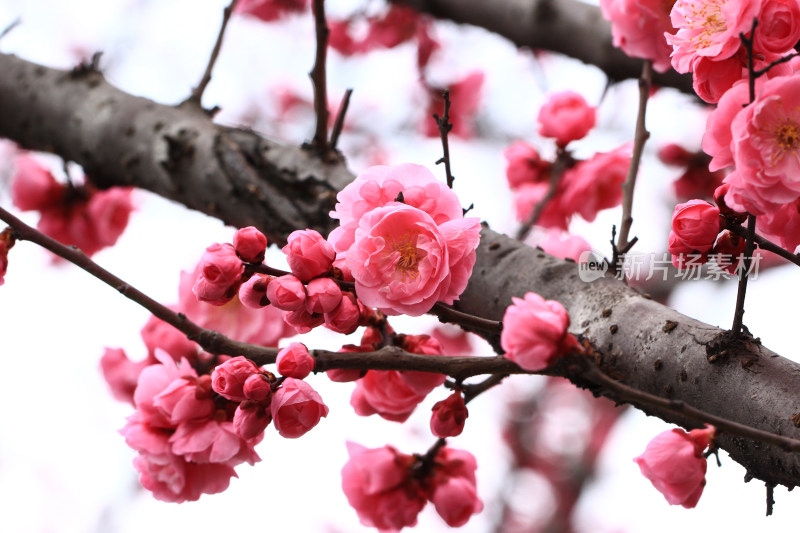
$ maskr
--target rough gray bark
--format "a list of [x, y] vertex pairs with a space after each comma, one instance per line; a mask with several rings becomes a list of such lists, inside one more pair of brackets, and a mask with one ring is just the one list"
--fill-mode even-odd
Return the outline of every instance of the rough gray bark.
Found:
[[[251, 132], [228, 129], [214, 124], [206, 114], [193, 107], [170, 107], [124, 93], [108, 85], [98, 72], [71, 73], [42, 67], [9, 55], [0, 56], [0, 134], [29, 149], [49, 151], [81, 164], [95, 181], [103, 186], [130, 185], [146, 189], [236, 225], [254, 224], [278, 240], [294, 229], [315, 226], [324, 232], [332, 226], [326, 215], [336, 192], [353, 178], [340, 160], [323, 164], [301, 149], [276, 145]], [[770, 432], [800, 439], [800, 430], [793, 425], [792, 416], [800, 410], [800, 366], [754, 343], [722, 344], [722, 330], [688, 318], [633, 291], [612, 278], [585, 283], [578, 278], [576, 264], [555, 258], [484, 228], [472, 279], [456, 308], [489, 319], [500, 319], [511, 298], [532, 290], [564, 304], [573, 320], [572, 332], [584, 334], [603, 354], [598, 362], [607, 375], [646, 392], [678, 400], [717, 415]], [[774, 484], [795, 485], [800, 483], [799, 457], [772, 446], [724, 435], [719, 442], [753, 476]], [[671, 422], [687, 424], [687, 419], [655, 410], [651, 413]], [[562, 374], [570, 378], [570, 368], [562, 368]], [[593, 392], [613, 396], [609, 392], [595, 388]]]
[[[389, 0], [396, 3], [404, 4], [442, 19], [481, 27], [505, 37], [518, 46], [557, 52], [598, 67], [613, 81], [639, 78], [643, 60], [629, 57], [613, 46], [610, 23], [603, 18], [598, 7], [574, 0]], [[660, 86], [676, 88], [693, 95], [691, 75], [670, 70], [666, 74], [654, 73], [653, 83]]]

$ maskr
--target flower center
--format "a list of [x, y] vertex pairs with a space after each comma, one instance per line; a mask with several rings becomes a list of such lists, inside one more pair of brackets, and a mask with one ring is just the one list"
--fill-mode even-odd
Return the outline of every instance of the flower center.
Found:
[[404, 278], [409, 277], [413, 278], [419, 275], [418, 266], [419, 262], [427, 255], [425, 251], [417, 248], [416, 243], [418, 234], [406, 234], [397, 239], [391, 238], [387, 240], [389, 248], [392, 252], [398, 252], [400, 256], [395, 264], [395, 271]]
[[693, 2], [688, 6], [687, 13], [688, 29], [701, 30], [694, 39], [695, 43], [695, 49], [704, 49], [714, 44], [716, 34], [727, 31], [726, 21], [721, 12], [722, 5], [728, 0], [712, 0], [703, 2]]
[[774, 134], [777, 142], [782, 152], [797, 150], [800, 144], [800, 128], [796, 122], [792, 121], [786, 121], [777, 127]]

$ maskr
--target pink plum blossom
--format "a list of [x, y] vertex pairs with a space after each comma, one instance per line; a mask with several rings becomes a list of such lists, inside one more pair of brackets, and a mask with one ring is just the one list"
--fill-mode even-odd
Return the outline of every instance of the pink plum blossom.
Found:
[[[143, 369], [151, 363], [147, 360], [143, 360], [138, 362], [132, 362], [127, 356], [124, 350], [119, 348], [105, 348], [104, 354], [101, 358], [100, 364], [103, 375], [111, 390], [113, 396], [116, 400], [126, 402], [133, 404], [134, 392], [136, 388], [139, 375]], [[2, 241], [0, 241], [0, 249], [2, 246]]]
[[201, 258], [199, 265], [200, 274], [197, 278], [192, 290], [199, 301], [205, 302], [215, 305], [223, 305], [232, 299], [238, 290], [244, 270], [244, 265], [241, 259], [237, 256], [233, 245], [227, 243], [223, 244], [215, 243], [208, 247]]
[[565, 91], [558, 93], [552, 94], [540, 109], [537, 119], [539, 126], [539, 134], [545, 137], [554, 138], [559, 146], [566, 146], [569, 142], [583, 138], [594, 127], [596, 119], [596, 109], [590, 106], [580, 94], [572, 91]]
[[238, 356], [227, 360], [215, 367], [211, 377], [211, 385], [214, 391], [231, 401], [240, 402], [246, 399], [243, 388], [246, 381], [252, 376], [259, 373], [258, 367], [250, 360], [242, 356]]
[[792, 49], [800, 39], [800, 2], [796, 0], [764, 0], [760, 3], [761, 7], [758, 16], [759, 25], [755, 33], [754, 52], [764, 54], [782, 54]]
[[308, 0], [241, 0], [236, 5], [235, 12], [257, 18], [265, 22], [271, 22], [284, 17], [292, 13], [300, 13], [306, 10], [308, 5]]
[[[670, 251], [688, 248], [690, 250], [698, 252], [706, 252], [711, 249], [720, 231], [721, 222], [719, 208], [703, 200], [690, 200], [689, 202], [678, 204], [675, 209], [672, 216], [672, 227], [670, 241]], [[671, 239], [674, 234], [675, 240]]]
[[414, 527], [417, 522], [417, 516], [427, 503], [422, 487], [410, 474], [410, 467], [415, 461], [414, 457], [400, 452], [390, 446], [371, 449], [348, 441], [347, 446], [350, 458], [342, 470], [342, 488], [349, 504], [356, 510], [361, 524], [384, 531], [398, 531], [405, 527]]
[[361, 219], [368, 212], [396, 201], [401, 192], [405, 204], [419, 209], [427, 213], [437, 225], [464, 217], [462, 207], [455, 193], [443, 183], [437, 180], [427, 168], [420, 165], [407, 163], [394, 166], [374, 166], [367, 169], [337, 194], [338, 203], [330, 214], [332, 218], [339, 220], [339, 227], [332, 231], [328, 239], [338, 254], [345, 252], [353, 245], [355, 233]]
[[451, 220], [438, 226], [426, 212], [406, 204], [394, 203], [383, 207], [374, 209], [363, 216], [355, 233], [355, 242], [347, 253], [347, 264], [354, 276], [357, 296], [365, 305], [378, 308], [389, 315], [404, 314], [415, 316], [425, 314], [438, 300], [451, 304], [465, 288], [474, 263], [480, 228], [477, 218]]
[[309, 281], [306, 288], [307, 296], [305, 304], [308, 312], [319, 314], [329, 313], [336, 309], [341, 302], [342, 298], [342, 292], [337, 283], [332, 278], [317, 278]]
[[621, 48], [628, 56], [646, 59], [653, 62], [653, 68], [659, 72], [666, 72], [671, 67], [670, 58], [672, 47], [668, 45], [663, 34], [674, 32], [670, 19], [671, 2], [660, 0], [600, 0], [600, 6], [603, 17], [611, 22], [613, 42], [614, 46]]
[[671, 15], [672, 25], [678, 30], [673, 36], [670, 32], [665, 33], [667, 42], [673, 46], [673, 51], [671, 61], [674, 68], [681, 73], [691, 72], [697, 57], [704, 57], [719, 61], [729, 58], [737, 52], [741, 44], [739, 33], [749, 34], [753, 20], [757, 16], [760, 2], [753, 0], [677, 0], [672, 8]]
[[503, 319], [503, 328], [501, 334], [501, 346], [506, 352], [504, 356], [518, 364], [522, 368], [529, 371], [541, 370], [553, 364], [557, 358], [577, 346], [577, 341], [568, 331], [570, 320], [567, 311], [559, 302], [547, 300], [532, 292], [527, 292], [523, 299], [512, 297], [513, 304], [506, 309]]
[[327, 416], [329, 409], [323, 402], [319, 394], [308, 384], [304, 381], [287, 377], [281, 386], [273, 395], [270, 406], [274, 424], [280, 435], [286, 438], [297, 438], [303, 435], [317, 425], [320, 419]]
[[468, 410], [465, 404], [463, 395], [459, 392], [455, 392], [446, 399], [438, 402], [433, 406], [430, 427], [433, 434], [438, 437], [444, 438], [457, 436], [461, 434], [464, 428], [465, 421], [468, 416]]
[[41, 210], [61, 204], [66, 190], [65, 186], [57, 182], [51, 173], [30, 156], [18, 156], [14, 161], [16, 172], [12, 177], [11, 194], [14, 205], [23, 211], [34, 210]]
[[239, 299], [244, 306], [250, 309], [260, 309], [270, 304], [267, 294], [267, 288], [269, 283], [274, 277], [263, 274], [256, 273], [241, 285], [238, 292]]
[[237, 230], [233, 238], [233, 246], [238, 256], [244, 261], [250, 263], [259, 263], [264, 260], [267, 244], [267, 238], [263, 233], [253, 226], [250, 226]]
[[133, 465], [140, 474], [139, 481], [143, 487], [151, 491], [156, 499], [163, 501], [179, 503], [187, 501], [196, 501], [203, 494], [213, 494], [221, 492], [227, 489], [230, 483], [230, 478], [236, 476], [234, 469], [226, 464], [198, 464], [188, 461], [182, 457], [169, 453], [161, 455], [140, 455], [134, 458]]
[[108, 247], [114, 245], [127, 226], [133, 207], [130, 188], [115, 187], [105, 190], [96, 192], [90, 198], [87, 205], [88, 215], [93, 224], [98, 245], [102, 247]]
[[704, 429], [698, 429], [688, 432], [678, 428], [658, 434], [647, 446], [643, 454], [633, 460], [639, 465], [642, 473], [665, 498], [672, 505], [681, 505], [686, 508], [696, 507], [704, 487], [707, 461], [702, 454], [714, 438], [715, 429], [712, 425]]
[[140, 336], [148, 350], [148, 356], [149, 364], [153, 364], [157, 361], [155, 357], [155, 352], [157, 348], [166, 351], [174, 360], [179, 361], [184, 358], [190, 361], [196, 360], [199, 352], [199, 346], [187, 338], [186, 335], [178, 330], [173, 326], [152, 315], [140, 332]]
[[506, 176], [509, 186], [514, 189], [525, 183], [534, 183], [547, 180], [550, 169], [552, 165], [549, 162], [542, 160], [537, 150], [529, 144], [523, 141], [517, 141], [505, 150], [503, 154], [506, 160]]
[[255, 402], [265, 402], [271, 395], [271, 384], [274, 380], [274, 376], [262, 373], [260, 373], [249, 376], [246, 380], [243, 387], [243, 393], [246, 399]]
[[563, 191], [561, 195], [562, 208], [571, 213], [579, 213], [586, 221], [594, 221], [598, 212], [619, 205], [622, 199], [622, 185], [625, 180], [631, 159], [631, 145], [626, 144], [607, 153], [598, 152], [588, 160], [579, 162], [563, 174]]
[[356, 297], [352, 294], [347, 292], [342, 294], [342, 298], [339, 304], [333, 311], [324, 314], [324, 323], [327, 328], [339, 333], [348, 334], [353, 333], [359, 326], [361, 315], [360, 309]]
[[568, 258], [579, 261], [582, 253], [591, 251], [591, 247], [587, 241], [578, 235], [574, 235], [556, 230], [549, 230], [542, 240], [536, 241], [536, 245], [549, 254], [563, 259]]
[[431, 499], [437, 512], [450, 527], [460, 527], [466, 524], [473, 514], [480, 512], [483, 508], [483, 504], [477, 494], [476, 484], [462, 477], [448, 477], [443, 483], [436, 485]]
[[304, 344], [297, 342], [293, 342], [279, 351], [276, 361], [278, 372], [283, 376], [289, 377], [301, 380], [308, 376], [314, 368], [315, 362], [313, 358]]
[[244, 402], [237, 406], [233, 420], [233, 427], [236, 434], [244, 440], [257, 438], [261, 435], [272, 420], [270, 410], [261, 404], [253, 402]]
[[282, 250], [287, 256], [287, 260], [294, 275], [303, 282], [307, 282], [330, 271], [333, 262], [336, 256], [333, 246], [314, 230], [297, 230], [288, 235], [287, 244]]
[[304, 285], [299, 279], [292, 275], [284, 275], [277, 278], [272, 279], [267, 287], [266, 295], [273, 306], [284, 311], [294, 311], [303, 307], [306, 299], [306, 290]]

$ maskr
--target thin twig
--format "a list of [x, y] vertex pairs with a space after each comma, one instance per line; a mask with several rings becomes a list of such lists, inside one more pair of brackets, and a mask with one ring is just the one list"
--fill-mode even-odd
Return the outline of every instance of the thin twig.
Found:
[[222, 23], [216, 41], [202, 77], [197, 87], [194, 88], [187, 101], [200, 106], [203, 94], [207, 86], [211, 79], [214, 66], [218, 58], [221, 48], [224, 35], [229, 21], [236, 4], [239, 0], [231, 0], [231, 3], [224, 9]]
[[633, 151], [626, 179], [622, 186], [623, 193], [622, 214], [619, 234], [615, 249], [619, 256], [613, 258], [613, 266], [615, 271], [619, 272], [622, 257], [632, 246], [629, 236], [633, 220], [632, 213], [634, 191], [644, 146], [650, 135], [646, 128], [646, 112], [652, 81], [653, 70], [651, 61], [645, 60], [643, 66], [642, 73], [639, 79], [639, 105], [637, 115]]
[[536, 224], [548, 203], [553, 199], [556, 193], [561, 179], [564, 173], [574, 161], [571, 156], [566, 150], [559, 148], [556, 157], [556, 159], [550, 171], [549, 188], [545, 195], [537, 204], [529, 217], [519, 229], [516, 235], [516, 239], [523, 242], [529, 234], [533, 226]]
[[0, 41], [14, 29], [21, 24], [22, 19], [18, 17], [1, 31], [0, 32]]
[[746, 240], [743, 265], [739, 273], [739, 278], [733, 323], [731, 329], [733, 333], [740, 333], [742, 330], [744, 307], [748, 278], [755, 246], [755, 237], [756, 215], [748, 215], [748, 225], [746, 233]]
[[449, 122], [449, 114], [451, 103], [449, 95], [449, 89], [445, 89], [442, 95], [444, 106], [443, 113], [440, 119], [437, 113], [432, 114], [435, 121], [440, 135], [443, 151], [443, 157], [436, 161], [436, 164], [444, 163], [445, 167], [447, 186], [452, 189], [454, 181], [454, 177], [451, 172], [451, 164], [449, 150], [448, 134], [452, 130], [453, 124]]
[[468, 403], [474, 399], [479, 395], [498, 385], [509, 376], [505, 374], [495, 374], [478, 383], [462, 386], [465, 404]]
[[345, 92], [333, 126], [330, 142], [330, 149], [335, 150], [337, 146], [340, 134], [343, 128], [345, 116], [349, 105], [349, 103], [353, 90], [352, 88], [347, 88]]
[[[800, 255], [791, 252], [767, 239], [755, 233], [754, 241], [758, 246], [759, 248], [773, 253], [789, 261], [798, 266], [800, 266]], [[731, 232], [740, 237], [746, 238], [748, 230], [740, 226], [728, 227]]]
[[719, 431], [733, 435], [775, 445], [788, 452], [800, 452], [800, 440], [791, 438], [765, 431], [732, 421], [692, 407], [679, 400], [673, 400], [660, 397], [638, 390], [614, 380], [602, 372], [596, 366], [588, 366], [581, 372], [580, 376], [613, 392], [615, 400], [631, 403], [636, 403], [658, 408], [671, 413], [693, 419], [701, 423], [707, 423], [715, 426]]
[[316, 45], [315, 62], [309, 74], [313, 86], [314, 96], [314, 106], [316, 117], [315, 135], [311, 144], [322, 154], [327, 154], [329, 149], [328, 140], [328, 120], [329, 114], [327, 103], [326, 60], [329, 29], [326, 22], [324, 6], [324, 0], [313, 0], [313, 7], [315, 22]]

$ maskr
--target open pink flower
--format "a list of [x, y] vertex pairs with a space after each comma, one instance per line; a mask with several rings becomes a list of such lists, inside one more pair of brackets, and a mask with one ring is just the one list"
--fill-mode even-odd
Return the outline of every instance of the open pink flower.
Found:
[[625, 180], [631, 159], [631, 144], [625, 144], [609, 152], [599, 152], [586, 161], [581, 161], [564, 173], [561, 194], [561, 208], [570, 213], [579, 213], [586, 221], [594, 221], [598, 212], [619, 205], [622, 199], [622, 185]]
[[417, 516], [427, 503], [422, 487], [411, 474], [410, 467], [415, 461], [414, 457], [400, 452], [390, 446], [371, 449], [348, 441], [347, 446], [350, 458], [342, 470], [342, 487], [350, 505], [355, 509], [362, 524], [384, 531], [398, 531], [405, 527], [414, 527], [417, 522]]
[[337, 253], [346, 252], [353, 243], [356, 230], [362, 217], [370, 211], [396, 201], [402, 192], [404, 204], [420, 209], [425, 212], [438, 224], [464, 217], [461, 205], [455, 193], [443, 183], [437, 180], [425, 166], [407, 163], [394, 166], [374, 166], [367, 169], [337, 195], [337, 203], [331, 217], [339, 220], [340, 226], [331, 232], [328, 239]]
[[374, 209], [361, 218], [353, 246], [347, 251], [347, 264], [354, 276], [357, 296], [365, 305], [378, 308], [388, 314], [405, 314], [416, 316], [424, 314], [439, 300], [451, 304], [465, 288], [474, 263], [480, 228], [476, 218], [451, 220], [438, 226], [428, 214], [421, 210], [405, 204], [395, 203], [385, 207]]
[[140, 474], [139, 480], [142, 486], [152, 492], [155, 498], [162, 501], [179, 503], [187, 501], [196, 501], [203, 494], [213, 494], [221, 492], [228, 488], [231, 478], [236, 476], [234, 469], [228, 465], [215, 463], [207, 464], [198, 464], [188, 461], [181, 456], [169, 453], [161, 455], [138, 455], [133, 462], [134, 466]]
[[523, 141], [517, 141], [509, 147], [504, 150], [503, 154], [507, 162], [506, 171], [506, 176], [509, 186], [514, 189], [525, 183], [535, 183], [547, 180], [551, 164], [540, 157], [538, 151], [531, 145]]
[[23, 211], [34, 210], [40, 210], [55, 206], [61, 203], [65, 193], [66, 187], [56, 181], [51, 173], [30, 156], [18, 156], [14, 162], [16, 171], [12, 179], [11, 194], [14, 205]]
[[671, 15], [672, 25], [679, 30], [675, 34], [665, 33], [667, 41], [674, 49], [671, 60], [674, 68], [681, 73], [691, 72], [697, 57], [706, 57], [717, 61], [729, 58], [737, 52], [741, 45], [739, 33], [749, 35], [754, 17], [758, 14], [760, 2], [753, 0], [677, 0], [672, 8]]
[[93, 224], [98, 245], [102, 247], [108, 247], [114, 245], [127, 226], [131, 213], [134, 207], [131, 198], [132, 188], [115, 187], [105, 190], [96, 192], [89, 199], [87, 206], [88, 215]]
[[503, 328], [501, 334], [501, 345], [505, 352], [504, 356], [518, 364], [522, 368], [529, 371], [538, 371], [550, 366], [559, 357], [577, 345], [576, 339], [568, 331], [570, 320], [566, 309], [557, 301], [547, 300], [532, 292], [528, 292], [523, 299], [512, 297], [513, 304], [506, 309], [503, 319]]
[[667, 500], [672, 505], [681, 505], [686, 508], [696, 507], [705, 485], [705, 475], [707, 467], [707, 461], [702, 454], [714, 437], [715, 429], [712, 425], [704, 429], [693, 430], [688, 433], [678, 428], [658, 434], [647, 446], [645, 452], [634, 460], [639, 466], [642, 473]]
[[610, 21], [612, 25], [612, 34], [614, 46], [621, 48], [628, 56], [651, 60], [654, 69], [660, 72], [665, 72], [671, 67], [670, 58], [672, 47], [665, 41], [664, 34], [675, 32], [670, 20], [671, 2], [662, 0], [600, 0], [600, 6], [603, 17]]
[[539, 134], [545, 137], [554, 138], [560, 146], [566, 146], [569, 142], [583, 138], [594, 127], [596, 119], [596, 109], [590, 106], [580, 94], [572, 91], [565, 91], [558, 93], [552, 94], [540, 109], [537, 119], [539, 126]]
[[[147, 359], [136, 362], [131, 361], [127, 356], [124, 350], [119, 348], [106, 348], [100, 362], [101, 370], [105, 379], [108, 384], [115, 399], [133, 404], [134, 392], [136, 388], [139, 375], [144, 368], [151, 363]], [[0, 249], [3, 243], [0, 240]]]

